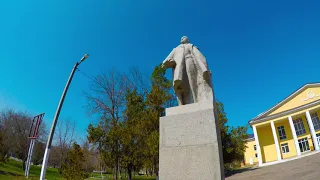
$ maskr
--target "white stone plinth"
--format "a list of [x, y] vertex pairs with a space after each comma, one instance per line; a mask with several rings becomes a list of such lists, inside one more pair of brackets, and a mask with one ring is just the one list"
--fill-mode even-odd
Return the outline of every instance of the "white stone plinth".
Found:
[[160, 148], [159, 171], [159, 176], [160, 180], [219, 180], [224, 179], [223, 162], [221, 147], [220, 133], [215, 116], [212, 102], [208, 102], [206, 103], [198, 103], [170, 108], [166, 109], [166, 116], [160, 118]]

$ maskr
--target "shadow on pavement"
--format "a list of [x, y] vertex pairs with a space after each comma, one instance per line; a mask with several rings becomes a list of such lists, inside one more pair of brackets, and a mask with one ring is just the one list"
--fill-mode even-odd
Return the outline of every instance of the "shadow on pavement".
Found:
[[236, 170], [228, 171], [225, 172], [225, 177], [229, 177], [233, 175], [249, 171], [253, 171], [259, 168], [255, 167], [247, 167], [249, 168], [244, 168]]

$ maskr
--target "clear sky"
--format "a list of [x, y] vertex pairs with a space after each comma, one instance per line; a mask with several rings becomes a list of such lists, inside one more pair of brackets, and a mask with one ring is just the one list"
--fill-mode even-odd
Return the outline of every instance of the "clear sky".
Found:
[[[187, 35], [194, 44], [198, 46], [207, 59], [209, 67], [212, 71], [216, 98], [224, 103], [230, 125], [244, 125], [252, 118], [271, 107], [307, 82], [320, 82], [320, 4], [317, 0], [299, 1], [292, 0], [288, 1], [271, 0], [265, 1], [249, 0], [245, 1], [233, 0], [220, 1], [206, 0], [163, 0], [159, 1], [147, 0], [126, 1], [116, 0], [56, 0], [52, 1], [34, 0], [30, 1], [16, 0], [8, 0], [1, 3], [0, 14], [1, 23], [0, 36], [0, 108], [9, 107], [35, 114], [45, 112], [45, 121], [50, 126], [61, 94], [74, 63], [87, 53], [91, 55], [79, 68], [91, 77], [115, 67], [123, 72], [134, 66], [138, 67], [144, 72], [150, 75], [154, 66], [160, 63], [180, 41], [181, 36]], [[59, 119], [68, 118], [77, 122], [77, 136], [84, 137], [87, 125], [95, 119], [87, 116], [85, 107], [86, 101], [83, 92], [88, 90], [90, 83], [89, 79], [77, 72], [71, 85]]]

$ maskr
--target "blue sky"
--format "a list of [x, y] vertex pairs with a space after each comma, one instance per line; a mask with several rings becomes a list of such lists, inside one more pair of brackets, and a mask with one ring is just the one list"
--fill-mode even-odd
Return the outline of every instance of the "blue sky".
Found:
[[[150, 74], [154, 66], [160, 63], [179, 42], [181, 36], [187, 35], [194, 44], [198, 46], [207, 59], [209, 67], [212, 71], [216, 98], [224, 103], [230, 125], [244, 125], [252, 118], [271, 107], [307, 82], [320, 82], [319, 70], [320, 62], [320, 20], [319, 1], [258, 1], [254, 0], [242, 1], [235, 0], [219, 1], [200, 0], [196, 1], [186, 0], [164, 0], [160, 1], [140, 0], [135, 1], [101, 0], [91, 1], [87, 0], [67, 1], [63, 0], [47, 1], [34, 0], [30, 1], [8, 0], [1, 3], [0, 53], [0, 108], [7, 107], [30, 112], [35, 115], [44, 112], [47, 125], [51, 124], [59, 99], [72, 67], [86, 52], [91, 55], [79, 68], [91, 77], [115, 67], [123, 72], [136, 65], [146, 74]], [[65, 102], [59, 119], [69, 118], [77, 123], [77, 136], [84, 137], [87, 125], [95, 119], [86, 115], [86, 100], [83, 94], [90, 87], [90, 80], [80, 73], [76, 73]]]

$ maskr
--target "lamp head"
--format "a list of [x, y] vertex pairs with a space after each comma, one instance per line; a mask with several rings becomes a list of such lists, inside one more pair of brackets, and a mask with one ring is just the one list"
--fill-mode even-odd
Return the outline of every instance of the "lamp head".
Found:
[[81, 58], [80, 63], [81, 63], [87, 59], [89, 55], [90, 54], [86, 54]]

